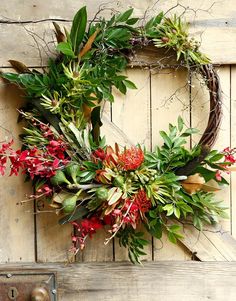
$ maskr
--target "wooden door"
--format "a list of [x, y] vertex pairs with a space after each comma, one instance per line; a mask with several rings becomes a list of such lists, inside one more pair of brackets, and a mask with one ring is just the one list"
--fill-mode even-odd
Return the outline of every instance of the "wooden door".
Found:
[[[20, 204], [31, 191], [30, 183], [23, 183], [24, 177], [5, 177], [0, 180], [0, 262], [0, 285], [2, 275], [49, 273], [55, 275], [57, 290], [53, 293], [60, 300], [159, 300], [163, 301], [176, 300], [223, 300], [226, 293], [228, 300], [235, 300], [236, 250], [236, 230], [235, 191], [236, 175], [228, 175], [231, 186], [219, 193], [218, 198], [223, 198], [229, 209], [230, 220], [223, 220], [217, 229], [207, 229], [201, 233], [189, 225], [184, 225], [185, 238], [173, 245], [164, 236], [161, 242], [147, 236], [151, 243], [146, 249], [143, 267], [133, 266], [127, 262], [127, 252], [119, 247], [116, 240], [104, 247], [105, 234], [101, 231], [87, 243], [85, 251], [73, 259], [76, 263], [68, 264], [68, 250], [71, 244], [71, 226], [58, 226], [56, 215], [41, 212], [32, 201]], [[103, 112], [103, 132], [110, 144], [117, 142], [122, 145], [140, 143], [150, 149], [161, 142], [158, 131], [167, 129], [169, 121], [174, 123], [179, 115], [183, 117], [186, 123], [204, 130], [209, 112], [207, 91], [198, 79], [191, 77], [185, 69], [160, 67], [161, 61], [157, 54], [146, 52], [135, 58], [126, 72], [130, 79], [136, 83], [138, 90], [129, 91], [125, 97], [114, 91], [116, 100], [114, 104], [105, 104]], [[3, 70], [9, 70], [8, 58], [25, 62], [28, 67], [41, 68], [45, 65], [52, 36], [51, 21], [56, 20], [69, 27], [72, 16], [85, 3], [92, 17], [103, 1], [75, 1], [69, 0], [44, 2], [36, 0], [27, 0], [22, 2], [2, 0], [0, 23], [0, 64]], [[235, 47], [236, 31], [231, 18], [232, 11], [236, 10], [236, 6], [233, 0], [223, 0], [227, 6], [210, 0], [197, 2], [193, 1], [181, 1], [174, 11], [182, 13], [187, 2], [191, 4], [192, 9], [187, 9], [186, 16], [193, 20], [191, 30], [198, 33], [204, 30], [202, 37], [202, 46], [216, 64], [221, 64], [218, 69], [224, 95], [223, 106], [223, 119], [219, 136], [215, 147], [219, 149], [236, 145], [235, 123], [236, 111], [235, 101], [236, 97], [236, 51]], [[12, 86], [1, 82], [0, 91], [0, 141], [4, 140], [6, 136], [17, 141], [21, 128], [16, 123], [18, 113], [15, 109], [20, 107], [24, 101], [19, 90]], [[129, 4], [134, 6], [137, 15], [143, 15], [146, 8], [150, 6], [149, 15], [154, 11], [166, 10], [175, 6], [177, 1], [133, 1], [113, 1], [105, 6], [121, 10]], [[200, 137], [195, 137], [193, 143], [197, 142]], [[108, 15], [111, 11], [103, 11]]]

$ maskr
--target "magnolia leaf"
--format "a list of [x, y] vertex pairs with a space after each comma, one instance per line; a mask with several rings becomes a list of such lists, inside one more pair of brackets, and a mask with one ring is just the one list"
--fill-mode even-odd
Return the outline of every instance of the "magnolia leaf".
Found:
[[198, 173], [196, 173], [196, 174], [188, 176], [186, 180], [184, 180], [184, 183], [197, 184], [204, 184], [205, 182], [204, 178]]
[[206, 192], [215, 192], [221, 190], [220, 187], [216, 181], [212, 179], [213, 180], [211, 180], [206, 183], [202, 185], [201, 190], [205, 191]]
[[96, 29], [96, 30], [89, 38], [82, 50], [80, 51], [79, 55], [80, 59], [82, 57], [90, 50], [93, 43], [96, 38], [97, 34], [99, 33], [100, 29]]
[[8, 61], [15, 70], [19, 73], [31, 73], [30, 69], [27, 66], [20, 62], [15, 60], [10, 60]]
[[86, 6], [84, 6], [77, 12], [73, 20], [70, 35], [71, 42], [72, 44], [72, 48], [75, 54], [77, 55], [79, 52], [79, 47], [83, 40], [86, 28], [87, 20], [87, 15]]
[[205, 182], [204, 178], [198, 173], [195, 174], [190, 176], [189, 175], [187, 179], [181, 182], [181, 184], [185, 191], [189, 193], [190, 194], [196, 193], [196, 192], [201, 190], [202, 186]]
[[63, 42], [67, 41], [66, 40], [66, 36], [64, 34], [61, 30], [59, 25], [55, 22], [53, 22], [53, 26], [54, 24], [56, 38], [58, 43]]

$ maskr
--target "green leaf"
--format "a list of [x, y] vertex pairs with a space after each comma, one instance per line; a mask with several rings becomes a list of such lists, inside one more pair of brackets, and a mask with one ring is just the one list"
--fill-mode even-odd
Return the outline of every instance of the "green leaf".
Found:
[[172, 225], [169, 227], [169, 231], [174, 232], [172, 233], [177, 233], [181, 228], [179, 225], [173, 224], [175, 225]]
[[116, 19], [117, 24], [118, 22], [123, 23], [121, 22], [126, 22], [132, 14], [133, 12], [133, 8], [132, 8], [128, 10], [123, 13], [119, 14]]
[[199, 130], [195, 128], [190, 128], [188, 129], [180, 136], [185, 137], [186, 137], [199, 132]]
[[73, 213], [65, 216], [59, 220], [59, 224], [62, 225], [66, 224], [67, 223], [72, 222], [76, 220], [80, 220], [89, 212], [85, 207], [81, 206], [80, 206], [78, 207], [77, 207]]
[[203, 225], [201, 219], [196, 215], [194, 215], [193, 222], [194, 225], [198, 230], [202, 231]]
[[170, 148], [172, 147], [172, 142], [170, 138], [168, 136], [164, 131], [160, 131], [160, 134], [163, 139], [165, 144]]
[[66, 42], [62, 42], [58, 44], [56, 49], [62, 53], [70, 57], [74, 58], [75, 56], [74, 52], [70, 43]]
[[196, 172], [201, 174], [205, 180], [207, 182], [212, 179], [215, 178], [216, 172], [214, 171], [209, 170], [201, 166], [200, 166], [196, 168], [195, 171]]
[[139, 18], [131, 18], [127, 20], [126, 23], [126, 24], [131, 25], [133, 25], [138, 22]]
[[174, 215], [177, 216], [175, 217], [179, 219], [180, 217], [180, 209], [176, 207], [174, 209]]
[[162, 11], [161, 13], [160, 13], [156, 16], [151, 19], [146, 23], [145, 28], [147, 32], [148, 34], [149, 32], [152, 28], [158, 26], [156, 25], [160, 24], [161, 20], [162, 20], [164, 15]]
[[71, 42], [72, 44], [72, 48], [76, 56], [77, 54], [78, 56], [80, 44], [82, 43], [85, 33], [87, 22], [87, 15], [86, 6], [84, 6], [77, 12], [73, 20], [70, 35]]
[[136, 85], [131, 81], [129, 80], [123, 80], [124, 85], [128, 88], [131, 89], [137, 89]]
[[224, 154], [219, 153], [209, 158], [209, 161], [212, 162], [216, 162], [220, 160], [224, 157]]
[[180, 133], [183, 129], [184, 124], [183, 120], [179, 115], [178, 120], [178, 129]]
[[168, 237], [169, 241], [175, 244], [177, 243], [177, 240], [175, 234], [171, 232], [168, 232]]

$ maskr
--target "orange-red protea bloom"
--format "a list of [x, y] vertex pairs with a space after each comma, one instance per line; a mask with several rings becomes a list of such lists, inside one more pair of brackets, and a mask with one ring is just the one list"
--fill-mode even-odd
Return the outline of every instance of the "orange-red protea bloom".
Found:
[[137, 147], [133, 147], [129, 149], [125, 149], [123, 153], [120, 154], [118, 158], [119, 160], [120, 165], [122, 166], [124, 170], [134, 170], [136, 169], [143, 163], [144, 159], [144, 154], [141, 148]]
[[139, 191], [136, 195], [134, 201], [134, 202], [138, 207], [140, 211], [140, 212], [145, 213], [151, 208], [151, 203], [150, 199], [148, 199], [146, 192], [143, 190], [139, 190]]

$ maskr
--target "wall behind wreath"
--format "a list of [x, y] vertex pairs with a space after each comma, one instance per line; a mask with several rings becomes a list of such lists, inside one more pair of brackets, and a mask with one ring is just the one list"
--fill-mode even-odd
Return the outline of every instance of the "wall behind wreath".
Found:
[[[224, 94], [224, 115], [219, 136], [215, 148], [222, 149], [227, 146], [236, 146], [236, 72], [236, 18], [236, 5], [234, 0], [215, 1], [211, 0], [193, 1], [194, 0], [178, 1], [174, 0], [112, 1], [108, 2], [96, 0], [82, 1], [65, 0], [61, 1], [18, 0], [2, 0], [0, 12], [0, 67], [4, 69], [9, 68], [8, 59], [16, 59], [31, 67], [40, 68], [46, 65], [46, 57], [51, 51], [53, 36], [51, 22], [55, 20], [65, 26], [69, 26], [73, 15], [82, 5], [87, 4], [90, 20], [99, 8], [107, 8], [101, 13], [106, 16], [110, 15], [112, 9], [118, 11], [124, 10], [129, 6], [134, 7], [136, 15], [150, 17], [162, 10], [167, 11], [169, 15], [176, 13], [184, 13], [191, 25], [191, 32], [202, 40], [202, 50], [208, 54], [218, 69]], [[103, 130], [111, 144], [116, 141], [123, 145], [124, 141], [133, 143], [141, 142], [149, 148], [160, 142], [158, 132], [162, 129], [167, 129], [168, 123], [177, 120], [177, 116], [182, 115], [186, 123], [204, 130], [208, 114], [208, 94], [201, 82], [189, 76], [185, 70], [147, 68], [131, 68], [126, 72], [139, 88], [135, 91], [129, 91], [125, 97], [117, 94], [117, 100], [113, 106], [106, 105], [104, 109], [104, 126]], [[16, 204], [24, 199], [24, 195], [30, 192], [30, 184], [23, 184], [23, 178], [5, 177], [0, 180], [0, 210], [1, 214], [0, 225], [0, 243], [0, 262], [52, 262], [65, 261], [67, 257], [67, 250], [70, 246], [70, 226], [58, 226], [56, 222], [57, 217], [49, 213], [34, 214], [34, 203], [28, 203], [23, 206]], [[1, 81], [0, 90], [0, 142], [6, 137], [16, 137], [20, 132], [20, 127], [16, 123], [17, 113], [15, 109], [22, 104], [21, 93], [15, 88], [6, 86]], [[84, 261], [118, 261], [127, 259], [127, 254], [118, 245], [116, 240], [106, 248], [103, 244], [105, 234], [101, 232], [93, 241], [89, 241], [86, 250], [76, 259]], [[149, 237], [152, 242], [147, 249], [146, 260], [190, 260], [194, 257], [182, 244], [172, 245], [164, 237], [161, 243]], [[227, 176], [231, 182], [231, 186], [218, 194], [219, 199], [223, 198], [229, 209], [230, 219], [222, 222], [222, 227], [236, 238], [236, 175]], [[189, 235], [192, 244], [199, 245], [199, 239], [198, 235]], [[194, 137], [192, 142], [196, 142], [200, 137]]]

